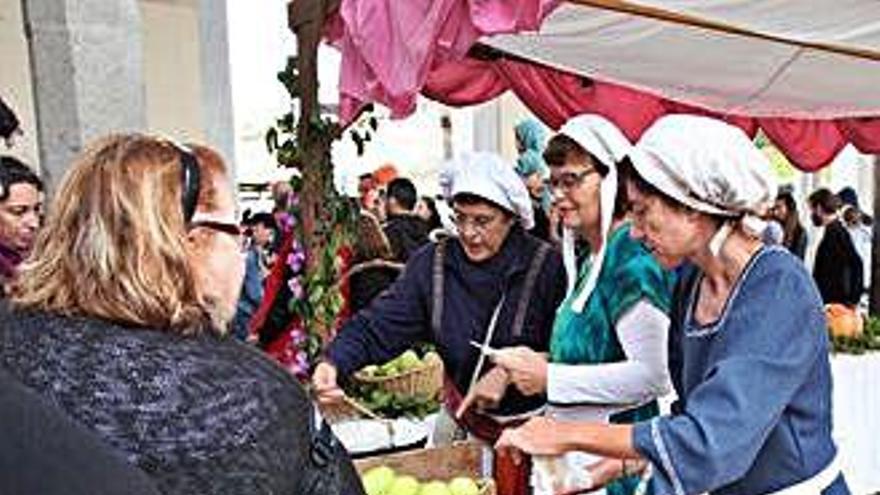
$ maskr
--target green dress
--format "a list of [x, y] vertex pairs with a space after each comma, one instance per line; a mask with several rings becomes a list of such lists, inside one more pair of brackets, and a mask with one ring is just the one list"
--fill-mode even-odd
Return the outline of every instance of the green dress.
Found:
[[[572, 301], [580, 291], [592, 268], [589, 263], [584, 263], [579, 273], [575, 289], [559, 308], [554, 324], [550, 348], [550, 362], [572, 364], [599, 364], [625, 361], [626, 357], [614, 328], [620, 317], [641, 300], [645, 300], [665, 313], [669, 311], [674, 279], [672, 274], [662, 269], [642, 244], [629, 236], [629, 224], [624, 224], [611, 233], [608, 239], [604, 261], [594, 289], [581, 313], [575, 312], [571, 307]], [[659, 409], [656, 400], [642, 406], [612, 415], [610, 421], [614, 423], [634, 423], [658, 415]], [[610, 495], [628, 495], [633, 493], [638, 482], [638, 477], [629, 477], [608, 485], [606, 492]]]

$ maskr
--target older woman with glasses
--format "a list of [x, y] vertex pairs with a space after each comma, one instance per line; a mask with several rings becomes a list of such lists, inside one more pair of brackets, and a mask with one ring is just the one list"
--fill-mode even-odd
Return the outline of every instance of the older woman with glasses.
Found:
[[[532, 205], [527, 191], [512, 167], [493, 154], [479, 153], [467, 156], [443, 174], [442, 185], [451, 201], [458, 235], [414, 252], [398, 281], [343, 327], [327, 351], [325, 361], [317, 366], [312, 380], [320, 400], [331, 401], [341, 398], [336, 375], [348, 375], [366, 365], [388, 361], [420, 341], [434, 342], [448, 373], [444, 393], [444, 413], [438, 421], [443, 435], [434, 439], [439, 443], [449, 442], [464, 430], [490, 443], [509, 422], [532, 415], [544, 407], [544, 394], [522, 395], [509, 385], [509, 376], [502, 368], [494, 367], [478, 347], [525, 346], [537, 352], [547, 352], [555, 309], [564, 296], [565, 275], [560, 256], [546, 244], [524, 232], [531, 226]], [[500, 494], [524, 493], [527, 487], [524, 474], [517, 479], [500, 475]], [[470, 393], [478, 407], [458, 417], [458, 428], [451, 424], [453, 413], [462, 407], [462, 398]], [[519, 487], [506, 486], [519, 480]]]
[[[244, 269], [230, 177], [218, 153], [201, 146], [186, 147], [143, 135], [117, 135], [98, 140], [81, 154], [60, 182], [45, 224], [12, 292], [10, 310], [0, 312], [0, 365], [11, 377], [53, 405], [132, 466], [141, 469], [164, 494], [277, 493], [363, 493], [356, 476], [341, 447], [324, 428], [319, 436], [312, 423], [313, 406], [296, 380], [259, 353], [224, 335], [236, 306]], [[314, 447], [318, 442], [326, 446], [324, 464], [318, 465]], [[337, 484], [320, 481], [324, 472]]]
[[665, 268], [686, 264], [675, 292], [670, 329], [670, 371], [679, 400], [670, 414], [624, 426], [541, 418], [504, 433], [497, 447], [511, 447], [533, 454], [554, 455], [574, 449], [622, 459], [629, 465], [646, 465], [655, 494], [849, 494], [837, 462], [831, 422], [831, 376], [825, 318], [818, 290], [801, 262], [781, 246], [765, 246], [760, 239], [765, 226], [761, 218], [776, 192], [769, 162], [741, 130], [718, 120], [688, 115], [672, 115], [661, 118], [646, 131], [625, 165], [631, 172], [625, 186], [632, 205], [632, 237], [641, 240]]
[[[669, 390], [666, 352], [672, 277], [658, 265], [644, 246], [630, 237], [631, 224], [625, 217], [628, 205], [615, 164], [629, 152], [631, 145], [615, 125], [599, 115], [582, 115], [569, 120], [550, 141], [544, 155], [551, 170], [550, 185], [569, 240], [576, 234], [588, 242], [591, 255], [570, 279], [576, 281], [569, 296], [561, 305], [555, 319], [549, 356], [523, 348], [503, 350], [493, 359], [508, 371], [514, 384], [526, 395], [547, 393], [550, 417], [626, 424], [658, 415], [657, 399]], [[590, 488], [594, 478], [602, 478], [611, 466], [583, 453], [573, 452], [549, 465], [540, 461], [534, 470], [535, 494]], [[638, 482], [638, 478], [627, 478], [606, 487], [609, 494], [631, 494]], [[573, 258], [571, 243], [566, 243], [566, 258]]]

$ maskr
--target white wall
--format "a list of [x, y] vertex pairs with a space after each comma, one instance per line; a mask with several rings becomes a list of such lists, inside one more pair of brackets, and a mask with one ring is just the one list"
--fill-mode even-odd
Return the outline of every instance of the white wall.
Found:
[[143, 53], [147, 123], [148, 131], [181, 140], [204, 141], [204, 137], [201, 107], [201, 81], [199, 51], [198, 12], [195, 2], [172, 2], [152, 0], [140, 0], [143, 27]]
[[265, 133], [277, 118], [289, 110], [290, 101], [284, 88], [275, 75], [285, 67], [287, 57], [295, 53], [295, 38], [287, 26], [286, 0], [228, 0], [230, 66], [236, 142], [236, 173], [238, 182], [250, 183], [261, 182], [280, 176], [273, 157], [268, 153], [264, 140]]
[[15, 155], [35, 168], [39, 168], [38, 158], [35, 115], [31, 82], [28, 48], [25, 36], [20, 0], [0, 0], [0, 62], [0, 95], [4, 100], [16, 113], [20, 121], [24, 135], [17, 140], [13, 149], [7, 149], [0, 143], [0, 153]]

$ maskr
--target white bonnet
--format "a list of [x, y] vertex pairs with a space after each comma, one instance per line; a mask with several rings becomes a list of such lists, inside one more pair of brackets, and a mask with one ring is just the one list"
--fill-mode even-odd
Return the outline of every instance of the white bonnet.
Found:
[[769, 161], [740, 128], [712, 118], [692, 115], [668, 115], [657, 120], [643, 135], [630, 155], [634, 166], [639, 175], [659, 190], [681, 203], [696, 210], [711, 214], [734, 217], [746, 215], [760, 215], [775, 198], [777, 187]]
[[490, 201], [516, 215], [525, 229], [531, 229], [534, 225], [532, 201], [522, 180], [516, 173], [513, 166], [494, 153], [482, 152], [464, 153], [446, 165], [440, 175], [440, 187], [448, 201], [460, 194], [470, 194]]

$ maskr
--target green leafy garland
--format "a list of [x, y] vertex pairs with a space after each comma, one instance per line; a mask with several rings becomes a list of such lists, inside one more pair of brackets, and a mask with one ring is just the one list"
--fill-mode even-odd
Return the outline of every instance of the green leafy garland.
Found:
[[872, 316], [866, 318], [862, 335], [855, 337], [832, 337], [832, 349], [834, 353], [858, 354], [862, 354], [873, 351], [880, 351], [880, 318]]
[[[279, 298], [288, 295], [286, 321], [290, 321], [289, 345], [274, 357], [295, 374], [305, 380], [321, 354], [324, 344], [347, 315], [344, 287], [337, 282], [350, 264], [358, 210], [358, 206], [334, 188], [331, 146], [343, 133], [337, 121], [329, 117], [309, 119], [307, 137], [313, 142], [299, 143], [296, 115], [292, 111], [285, 114], [266, 132], [265, 141], [269, 154], [274, 154], [279, 166], [296, 169], [299, 173], [291, 179], [292, 195], [289, 199], [283, 229], [293, 236], [291, 251], [284, 261], [287, 291], [279, 292]], [[277, 76], [294, 102], [301, 98], [296, 58], [290, 57], [286, 66]], [[365, 143], [372, 137], [366, 127], [375, 132], [378, 120], [368, 113], [352, 126], [351, 135], [361, 154]]]

